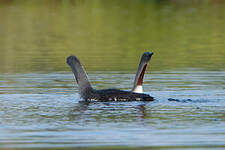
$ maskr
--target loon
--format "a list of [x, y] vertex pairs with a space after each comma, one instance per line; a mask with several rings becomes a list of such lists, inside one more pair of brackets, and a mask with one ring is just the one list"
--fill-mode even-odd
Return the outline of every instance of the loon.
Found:
[[144, 52], [141, 58], [136, 74], [133, 87], [131, 91], [128, 91], [116, 89], [109, 89], [97, 90], [93, 88], [92, 87], [88, 79], [87, 74], [80, 62], [78, 58], [75, 56], [69, 56], [67, 59], [67, 63], [70, 67], [72, 71], [74, 74], [76, 81], [78, 85], [80, 97], [85, 100], [88, 101], [99, 101], [103, 102], [114, 101], [152, 101], [155, 99], [151, 96], [143, 93], [143, 89], [142, 87], [144, 74], [149, 61], [150, 61], [151, 57], [154, 54], [151, 52]]

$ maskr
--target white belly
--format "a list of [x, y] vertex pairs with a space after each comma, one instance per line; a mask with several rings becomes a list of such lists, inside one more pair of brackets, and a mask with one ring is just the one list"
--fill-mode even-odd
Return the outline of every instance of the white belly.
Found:
[[143, 89], [142, 85], [137, 85], [133, 91], [134, 92], [139, 93], [143, 93]]

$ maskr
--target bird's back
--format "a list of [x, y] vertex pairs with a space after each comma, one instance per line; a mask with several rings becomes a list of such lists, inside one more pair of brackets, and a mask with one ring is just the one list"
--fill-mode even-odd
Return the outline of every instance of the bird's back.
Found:
[[102, 90], [94, 90], [87, 99], [87, 100], [91, 100], [106, 101], [153, 101], [153, 97], [147, 94], [137, 93], [131, 91], [127, 91], [116, 89], [104, 89]]

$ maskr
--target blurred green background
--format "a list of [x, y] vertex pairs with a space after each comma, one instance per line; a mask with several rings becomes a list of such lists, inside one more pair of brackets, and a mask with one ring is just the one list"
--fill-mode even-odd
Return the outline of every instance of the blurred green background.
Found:
[[67, 56], [72, 55], [78, 56], [85, 67], [89, 71], [131, 71], [136, 70], [142, 52], [147, 51], [153, 51], [154, 55], [151, 61], [151, 70], [155, 71], [177, 69], [185, 69], [192, 68], [210, 70], [225, 70], [225, 0], [91, 0], [9, 0], [0, 0], [0, 72], [4, 73], [31, 72], [45, 72], [66, 71], [70, 70], [65, 61]]

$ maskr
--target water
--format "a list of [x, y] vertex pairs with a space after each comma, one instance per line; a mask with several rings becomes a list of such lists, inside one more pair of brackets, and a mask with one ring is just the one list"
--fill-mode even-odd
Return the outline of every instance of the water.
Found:
[[[190, 70], [186, 71], [176, 71], [154, 72], [150, 74], [146, 74], [144, 90], [156, 98], [156, 102], [135, 102], [85, 103], [80, 100], [77, 92], [77, 86], [74, 87], [74, 80], [72, 74], [67, 72], [59, 72], [43, 74], [31, 74], [1, 75], [0, 102], [0, 112], [1, 116], [0, 121], [0, 137], [1, 147], [59, 147], [100, 146], [152, 146], [156, 148], [163, 147], [167, 148], [171, 146], [175, 148], [179, 148], [188, 146], [192, 148], [206, 147], [211, 146], [225, 148], [225, 130], [224, 126], [225, 122], [224, 80], [225, 76], [225, 72], [219, 71], [203, 71]], [[91, 82], [94, 83], [95, 88], [108, 87], [118, 87], [124, 89], [129, 89], [132, 85], [134, 74], [122, 72], [92, 72], [90, 75]], [[168, 98], [175, 98], [181, 101], [168, 101]], [[187, 102], [183, 101], [188, 98], [192, 100]], [[101, 81], [97, 77], [101, 77]]]
[[[69, 1], [65, 0], [59, 1], [52, 0], [46, 1], [11, 1], [0, 1], [0, 101], [0, 149], [8, 148], [15, 149], [53, 149], [57, 148], [70, 149], [84, 147], [90, 149], [212, 149], [225, 149], [225, 51], [225, 8], [224, 1], [216, 0], [185, 1], [168, 0], [162, 1], [158, 0], [106, 1]], [[144, 91], [155, 98], [155, 102], [99, 102], [85, 103], [79, 98], [77, 85], [69, 68], [65, 63], [66, 57], [72, 54], [78, 56], [88, 72], [89, 78], [94, 88], [100, 89], [109, 88], [117, 88], [125, 90], [131, 90], [136, 70], [141, 54], [145, 51], [154, 51], [153, 56], [144, 79]]]

